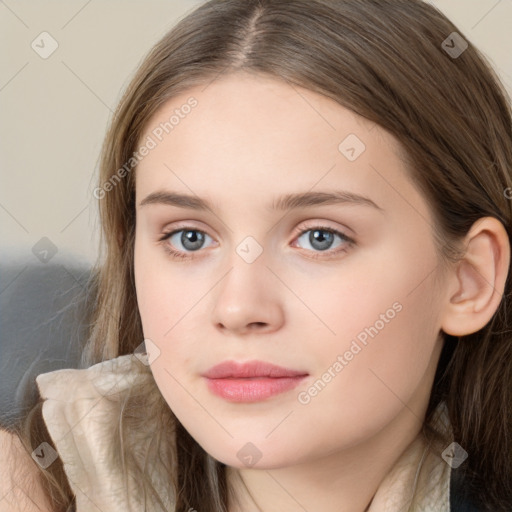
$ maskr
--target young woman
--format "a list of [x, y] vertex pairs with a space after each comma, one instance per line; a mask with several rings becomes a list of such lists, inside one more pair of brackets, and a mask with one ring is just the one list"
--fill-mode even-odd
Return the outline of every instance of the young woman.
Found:
[[20, 464], [11, 472], [30, 486], [5, 489], [3, 502], [48, 510], [154, 510], [231, 512], [320, 510], [360, 512], [480, 510], [512, 510], [512, 357], [510, 291], [512, 129], [510, 101], [497, 76], [478, 50], [435, 7], [418, 0], [211, 0], [186, 17], [152, 49], [125, 92], [104, 143], [99, 184], [93, 193], [99, 202], [106, 251], [95, 273], [96, 311], [81, 370], [54, 371], [36, 378], [41, 397], [10, 453], [28, 451], [30, 468]]

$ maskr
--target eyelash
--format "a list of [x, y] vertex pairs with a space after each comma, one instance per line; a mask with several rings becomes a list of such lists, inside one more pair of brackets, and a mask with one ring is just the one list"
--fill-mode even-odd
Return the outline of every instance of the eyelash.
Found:
[[[355, 244], [355, 240], [347, 236], [343, 233], [335, 229], [326, 226], [314, 225], [314, 226], [304, 228], [294, 234], [295, 239], [310, 231], [324, 231], [339, 236], [348, 246], [333, 250], [321, 251], [312, 251], [317, 253], [309, 257], [313, 259], [329, 259], [330, 257], [334, 257], [341, 253], [346, 252]], [[210, 236], [206, 232], [189, 226], [184, 226], [177, 229], [163, 233], [161, 238], [159, 238], [159, 242], [165, 242], [173, 235], [182, 231], [191, 231]], [[164, 248], [171, 257], [175, 259], [184, 260], [192, 259], [195, 257], [189, 255], [200, 251], [194, 251], [188, 254], [172, 249], [168, 243], [165, 243]], [[330, 255], [325, 258], [324, 254]]]

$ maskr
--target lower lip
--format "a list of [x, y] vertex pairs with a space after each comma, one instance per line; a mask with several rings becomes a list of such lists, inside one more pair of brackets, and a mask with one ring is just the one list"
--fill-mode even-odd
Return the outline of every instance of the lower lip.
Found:
[[207, 378], [207, 383], [211, 392], [231, 402], [257, 402], [292, 389], [296, 387], [306, 376], [299, 376], [295, 377], [267, 378], [239, 378], [211, 379]]

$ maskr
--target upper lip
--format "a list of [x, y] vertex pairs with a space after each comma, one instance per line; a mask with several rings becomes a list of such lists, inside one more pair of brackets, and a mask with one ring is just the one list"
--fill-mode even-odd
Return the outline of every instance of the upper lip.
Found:
[[213, 379], [232, 378], [242, 378], [265, 377], [269, 378], [292, 377], [308, 375], [307, 372], [289, 369], [266, 362], [262, 361], [250, 361], [243, 363], [238, 363], [234, 361], [225, 361], [213, 367], [201, 375], [205, 377]]

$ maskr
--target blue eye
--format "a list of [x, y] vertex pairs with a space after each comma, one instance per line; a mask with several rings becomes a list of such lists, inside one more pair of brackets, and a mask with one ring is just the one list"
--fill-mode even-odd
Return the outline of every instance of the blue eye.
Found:
[[[322, 258], [334, 256], [346, 251], [355, 244], [355, 241], [341, 232], [331, 228], [320, 226], [316, 226], [298, 232], [296, 239], [298, 240], [308, 233], [307, 241], [314, 249], [307, 251], [313, 253], [308, 257], [317, 258]], [[172, 258], [181, 259], [192, 259], [191, 253], [198, 252], [202, 248], [207, 237], [211, 239], [209, 235], [202, 231], [191, 227], [184, 228], [163, 234], [159, 241], [164, 243], [165, 250], [169, 253]], [[335, 250], [330, 249], [336, 236], [342, 241]], [[183, 249], [174, 249], [177, 243], [181, 245]], [[177, 238], [172, 242], [173, 237]]]
[[[347, 251], [347, 243], [350, 247], [355, 242], [353, 240], [337, 230], [330, 228], [319, 226], [307, 229], [301, 231], [297, 239], [299, 240], [309, 233], [309, 236], [306, 237], [307, 242], [312, 246], [315, 252], [327, 252], [331, 255]], [[337, 247], [342, 247], [339, 249], [331, 250], [333, 242], [337, 236], [342, 241]], [[312, 257], [322, 257], [322, 254], [316, 254]]]
[[[205, 238], [210, 236], [202, 231], [191, 228], [187, 228], [183, 229], [180, 229], [164, 235], [160, 240], [163, 241], [171, 240], [176, 235], [181, 233], [181, 237], [178, 237], [180, 244], [184, 247], [185, 251], [189, 251], [196, 252], [204, 242]], [[165, 244], [166, 250], [174, 257], [184, 259], [190, 257], [179, 250], [175, 250], [170, 247], [170, 244]]]

